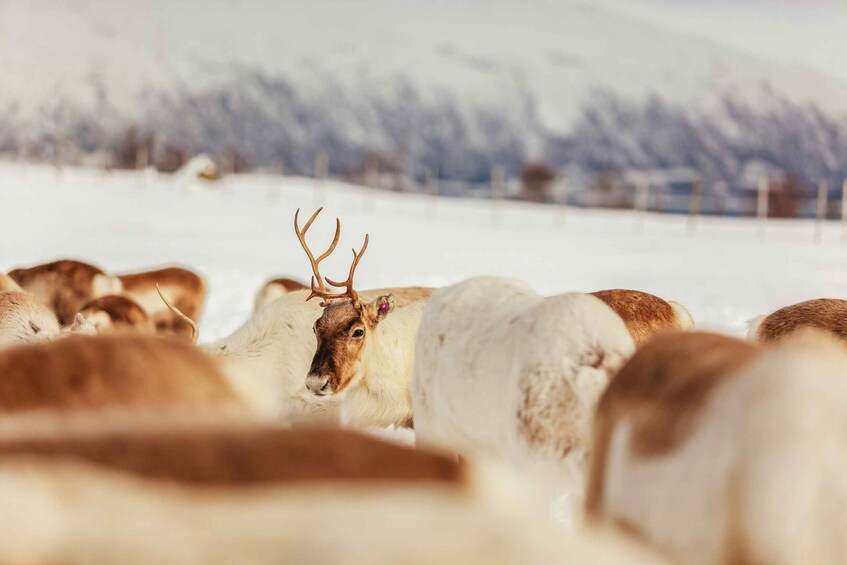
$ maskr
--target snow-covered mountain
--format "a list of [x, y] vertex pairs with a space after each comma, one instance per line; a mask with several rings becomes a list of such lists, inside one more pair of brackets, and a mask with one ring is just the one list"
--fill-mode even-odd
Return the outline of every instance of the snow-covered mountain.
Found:
[[43, 144], [66, 138], [87, 149], [118, 141], [132, 125], [157, 135], [160, 141], [213, 151], [232, 146], [256, 165], [283, 158], [290, 169], [309, 170], [316, 150], [328, 150], [335, 169], [354, 168], [370, 150], [401, 157], [407, 166], [436, 165], [444, 176], [482, 178], [495, 161], [516, 169], [523, 160], [542, 157], [556, 164], [575, 161], [590, 168], [686, 166], [709, 168], [709, 176], [737, 176], [750, 160], [765, 161], [804, 177], [840, 174], [845, 146], [846, 84], [818, 72], [751, 57], [699, 38], [670, 31], [585, 4], [537, 0], [518, 2], [471, 0], [367, 0], [358, 2], [227, 0], [156, 0], [106, 3], [80, 0], [0, 0], [0, 144], [9, 151], [23, 141]]

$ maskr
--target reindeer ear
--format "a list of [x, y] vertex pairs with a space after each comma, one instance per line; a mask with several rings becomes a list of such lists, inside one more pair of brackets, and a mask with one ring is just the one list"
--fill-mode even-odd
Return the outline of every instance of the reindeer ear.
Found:
[[393, 294], [389, 294], [380, 296], [371, 303], [372, 310], [374, 317], [377, 321], [380, 321], [386, 317], [395, 307]]

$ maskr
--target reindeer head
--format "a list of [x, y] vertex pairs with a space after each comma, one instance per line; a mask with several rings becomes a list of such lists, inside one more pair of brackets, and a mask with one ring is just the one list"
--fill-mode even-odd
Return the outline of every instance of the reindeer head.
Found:
[[[356, 268], [368, 246], [369, 238], [367, 234], [360, 252], [353, 251], [353, 261], [346, 281], [338, 282], [321, 276], [318, 265], [335, 250], [340, 234], [340, 221], [336, 219], [336, 229], [334, 238], [328, 249], [315, 260], [305, 241], [306, 232], [322, 209], [321, 207], [311, 217], [301, 231], [298, 221], [299, 209], [295, 215], [295, 232], [312, 265], [311, 292], [307, 300], [317, 297], [322, 298], [323, 313], [314, 326], [317, 342], [317, 346], [306, 381], [306, 387], [317, 396], [325, 396], [342, 392], [356, 379], [371, 335], [379, 323], [395, 308], [393, 295], [383, 295], [368, 303], [363, 303], [352, 286]], [[333, 287], [344, 288], [344, 292], [330, 293], [324, 281]]]
[[327, 305], [322, 315], [316, 322], [314, 326], [317, 342], [317, 346], [306, 381], [306, 387], [315, 395], [322, 396], [339, 393], [346, 389], [360, 373], [361, 363], [371, 335], [376, 329], [377, 325], [394, 309], [394, 295], [383, 295], [369, 303], [354, 304], [352, 300], [337, 301]]

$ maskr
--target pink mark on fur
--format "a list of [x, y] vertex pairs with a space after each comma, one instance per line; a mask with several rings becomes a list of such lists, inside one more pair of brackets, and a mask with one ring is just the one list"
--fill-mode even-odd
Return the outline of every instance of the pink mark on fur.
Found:
[[384, 302], [379, 305], [379, 311], [382, 312], [386, 312], [389, 308], [389, 304], [386, 302]]

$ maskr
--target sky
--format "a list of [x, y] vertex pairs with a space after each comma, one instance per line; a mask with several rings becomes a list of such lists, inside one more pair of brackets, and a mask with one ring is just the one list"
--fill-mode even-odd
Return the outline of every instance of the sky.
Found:
[[600, 0], [608, 9], [683, 32], [692, 33], [748, 52], [785, 63], [809, 65], [847, 81], [847, 0]]

